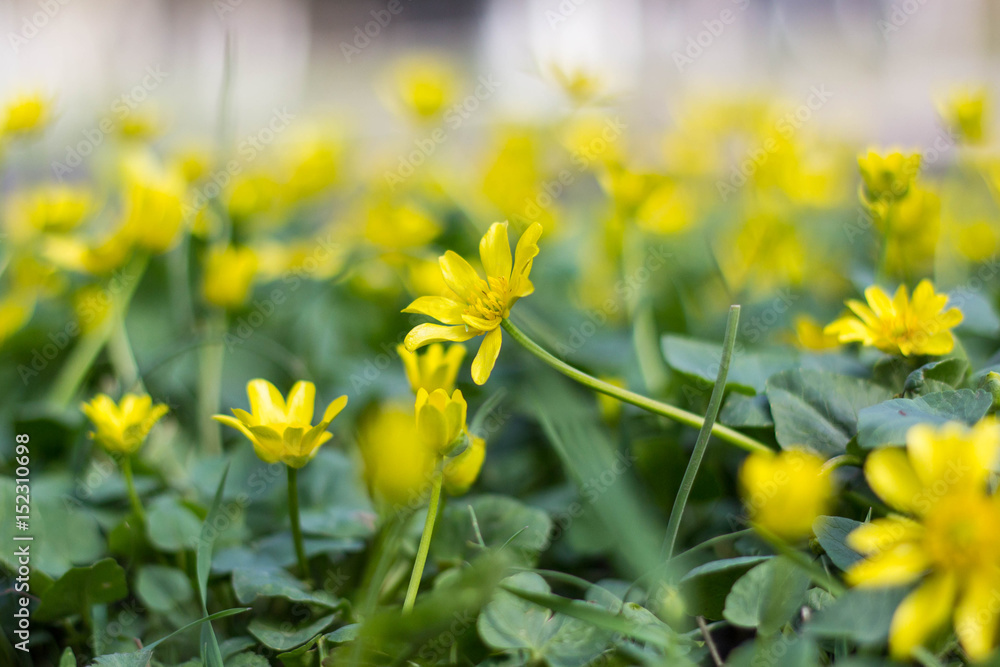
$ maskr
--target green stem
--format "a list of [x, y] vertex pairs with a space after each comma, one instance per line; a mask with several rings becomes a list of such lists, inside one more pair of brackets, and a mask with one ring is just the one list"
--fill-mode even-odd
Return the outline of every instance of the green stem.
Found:
[[133, 476], [131, 455], [127, 455], [122, 458], [121, 463], [122, 470], [125, 478], [129, 499], [133, 510], [137, 515], [142, 523], [145, 524], [145, 514], [141, 500], [135, 488]]
[[672, 507], [662, 550], [663, 555], [668, 560], [672, 557], [684, 511], [709, 442], [714, 423], [721, 407], [726, 381], [736, 339], [740, 310], [740, 305], [732, 305], [728, 315], [721, 360], [716, 380], [710, 398], [708, 409]]
[[925, 647], [920, 646], [912, 650], [912, 654], [913, 658], [924, 667], [943, 667], [943, 663]]
[[[519, 343], [529, 351], [548, 365], [574, 380], [596, 391], [689, 426], [700, 429], [705, 421], [702, 417], [677, 407], [657, 401], [599, 380], [573, 367], [557, 358], [541, 347], [519, 329], [508, 319], [503, 319], [502, 327]], [[712, 435], [748, 451], [772, 452], [772, 449], [759, 441], [720, 424], [714, 424], [711, 428]]]
[[219, 409], [225, 351], [222, 337], [225, 331], [225, 312], [220, 310], [211, 315], [206, 325], [206, 343], [200, 352], [201, 360], [199, 367], [199, 421], [200, 441], [207, 455], [218, 456], [222, 453], [220, 425], [211, 418]]
[[307, 557], [305, 552], [300, 522], [297, 475], [298, 469], [291, 466], [286, 466], [288, 475], [288, 499], [293, 538], [296, 553], [301, 576], [305, 579], [309, 579], [310, 575]]
[[108, 354], [118, 374], [124, 392], [135, 391], [146, 393], [140, 374], [137, 362], [128, 337], [124, 317], [116, 317], [108, 343]]
[[737, 539], [741, 537], [753, 534], [754, 532], [752, 528], [747, 528], [731, 533], [720, 535], [706, 540], [696, 545], [677, 555], [676, 558], [682, 558], [702, 550], [708, 549], [720, 544]]
[[428, 554], [432, 535], [440, 501], [443, 481], [443, 472], [440, 462], [433, 481], [432, 490], [425, 523], [409, 584], [403, 606], [403, 614], [412, 611], [422, 577]]

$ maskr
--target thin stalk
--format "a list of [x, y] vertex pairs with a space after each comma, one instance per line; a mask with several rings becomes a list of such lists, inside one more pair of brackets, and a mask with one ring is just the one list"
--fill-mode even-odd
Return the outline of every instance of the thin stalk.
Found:
[[219, 310], [210, 316], [206, 325], [206, 337], [207, 341], [200, 351], [198, 390], [199, 396], [199, 431], [201, 444], [207, 456], [218, 456], [222, 453], [220, 425], [211, 418], [219, 409], [225, 353], [225, 349], [222, 339], [225, 329], [225, 311]]
[[433, 481], [432, 491], [426, 519], [417, 554], [403, 606], [403, 613], [409, 613], [413, 608], [422, 577], [428, 554], [441, 496], [443, 480], [443, 471], [440, 462]]
[[734, 305], [730, 309], [727, 321], [720, 366], [710, 399], [709, 406], [672, 507], [662, 550], [663, 555], [668, 560], [672, 557], [684, 511], [709, 442], [713, 426], [720, 409], [725, 389], [725, 385], [736, 339], [740, 310], [740, 305]]
[[117, 372], [124, 392], [135, 391], [146, 393], [135, 356], [128, 337], [124, 317], [116, 317], [108, 343], [108, 354]]
[[[536, 343], [508, 319], [503, 319], [502, 327], [520, 344], [545, 363], [568, 377], [593, 390], [694, 428], [701, 428], [705, 421], [702, 417], [682, 409], [638, 394], [602, 381], [573, 367], [557, 358]], [[712, 435], [750, 452], [772, 452], [771, 448], [757, 440], [720, 424], [714, 424], [711, 428]]]
[[122, 458], [121, 463], [122, 470], [125, 478], [129, 499], [133, 510], [137, 515], [142, 523], [145, 524], [145, 512], [140, 498], [135, 488], [131, 460], [131, 455], [127, 455]]
[[288, 477], [288, 503], [294, 544], [301, 576], [305, 579], [310, 579], [309, 568], [304, 546], [300, 522], [298, 487], [297, 477], [298, 469], [291, 466], [286, 466]]
[[676, 558], [680, 558], [715, 546], [723, 543], [737, 539], [741, 537], [753, 534], [754, 532], [752, 528], [747, 528], [731, 533], [729, 533], [710, 538], [696, 545], [677, 555]]

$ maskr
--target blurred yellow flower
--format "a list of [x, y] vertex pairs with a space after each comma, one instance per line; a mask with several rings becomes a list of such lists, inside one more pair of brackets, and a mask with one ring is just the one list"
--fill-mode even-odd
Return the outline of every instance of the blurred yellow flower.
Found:
[[207, 303], [220, 307], [230, 309], [238, 308], [246, 301], [257, 270], [258, 260], [256, 253], [251, 248], [228, 246], [213, 248], [208, 254], [205, 261], [203, 284], [203, 295]]
[[397, 345], [397, 351], [403, 363], [406, 375], [415, 394], [421, 389], [430, 392], [441, 389], [448, 393], [453, 392], [458, 371], [466, 353], [465, 347], [457, 343], [449, 346], [446, 352], [442, 343], [434, 343], [428, 347], [426, 353], [420, 354], [407, 350], [405, 345]]
[[635, 214], [637, 226], [645, 231], [658, 234], [675, 234], [686, 230], [693, 224], [696, 211], [696, 200], [692, 192], [686, 187], [672, 180], [664, 180], [654, 189], [649, 194], [639, 206]]
[[242, 174], [234, 178], [228, 193], [226, 204], [230, 216], [236, 224], [243, 222], [250, 218], [270, 211], [274, 206], [280, 193], [280, 186], [271, 175], [263, 173]]
[[989, 117], [988, 98], [986, 89], [982, 87], [975, 87], [955, 91], [941, 103], [939, 108], [942, 117], [950, 130], [961, 140], [969, 144], [977, 144], [982, 142], [988, 128], [983, 125]]
[[395, 95], [406, 111], [419, 120], [425, 121], [435, 119], [454, 98], [457, 85], [455, 72], [446, 60], [434, 56], [426, 55], [407, 58], [396, 65], [392, 73]]
[[315, 398], [315, 384], [305, 381], [298, 381], [289, 392], [287, 402], [274, 385], [264, 379], [254, 379], [247, 384], [247, 391], [251, 408], [250, 413], [240, 409], [233, 409], [234, 418], [227, 415], [214, 415], [215, 420], [238, 430], [250, 440], [258, 457], [268, 463], [282, 462], [293, 468], [301, 468], [315, 456], [319, 447], [333, 436], [326, 429], [347, 404], [348, 398], [345, 394], [331, 402], [327, 407], [319, 424], [312, 426]]
[[847, 305], [854, 314], [845, 316], [829, 324], [824, 330], [824, 334], [835, 335], [841, 343], [861, 342], [865, 346], [871, 346], [889, 354], [914, 355], [942, 355], [951, 352], [954, 346], [954, 337], [951, 330], [963, 320], [962, 312], [956, 308], [945, 309], [948, 299], [947, 294], [936, 294], [930, 281], [924, 279], [916, 287], [910, 300], [904, 285], [900, 285], [892, 299], [879, 286], [871, 286], [865, 290], [867, 305], [857, 300], [847, 300]]
[[470, 442], [466, 449], [454, 457], [447, 459], [443, 470], [444, 478], [443, 482], [445, 490], [452, 496], [459, 496], [466, 493], [478, 477], [486, 456], [486, 443], [484, 439], [476, 436], [470, 436]]
[[467, 414], [467, 404], [460, 390], [455, 390], [451, 395], [443, 389], [436, 389], [430, 392], [422, 388], [417, 391], [415, 403], [415, 421], [421, 444], [430, 451], [440, 456], [446, 456], [456, 449], [467, 434], [466, 420]]
[[434, 453], [421, 446], [417, 434], [413, 412], [408, 406], [393, 403], [378, 408], [364, 417], [359, 424], [358, 442], [364, 464], [365, 478], [369, 491], [374, 499], [391, 506], [405, 506], [422, 502], [430, 487], [434, 472], [437, 458]]
[[113, 311], [113, 299], [108, 288], [93, 284], [80, 288], [73, 296], [73, 305], [77, 323], [81, 332], [86, 333], [96, 330], [109, 321], [108, 317]]
[[2, 134], [21, 135], [41, 130], [48, 124], [51, 114], [51, 102], [46, 96], [39, 92], [32, 92], [19, 95], [5, 105], [3, 117]]
[[794, 321], [795, 340], [800, 347], [807, 350], [816, 351], [832, 350], [842, 346], [837, 335], [825, 333], [823, 325], [808, 315], [797, 315]]
[[297, 202], [320, 194], [335, 184], [341, 175], [342, 169], [341, 165], [344, 148], [343, 143], [335, 133], [322, 127], [307, 127], [279, 147], [278, 159], [280, 178], [283, 186], [282, 195], [287, 202]]
[[599, 76], [593, 72], [579, 67], [566, 67], [554, 63], [549, 65], [549, 71], [553, 79], [568, 96], [577, 104], [583, 104], [598, 96], [603, 88], [603, 83]]
[[1000, 453], [1000, 430], [993, 419], [986, 419], [970, 429], [963, 424], [948, 423], [938, 427], [923, 424], [912, 427], [906, 436], [906, 448], [881, 448], [870, 453], [865, 463], [865, 475], [870, 486], [891, 508], [903, 513], [873, 520], [848, 534], [847, 544], [866, 557], [846, 573], [848, 584], [863, 587], [894, 587], [921, 581], [895, 610], [890, 629], [890, 649], [894, 658], [905, 659], [951, 618], [963, 649], [977, 663], [996, 647], [1000, 610], [994, 602], [1000, 594], [1000, 533], [995, 529], [1000, 523], [1000, 496], [988, 494], [989, 480]]
[[415, 327], [406, 335], [405, 346], [412, 351], [434, 342], [452, 341], [461, 342], [480, 335], [486, 335], [472, 364], [472, 380], [481, 385], [487, 381], [498, 356], [502, 341], [500, 325], [518, 299], [530, 295], [535, 290], [528, 277], [538, 249], [537, 241], [543, 231], [541, 225], [535, 222], [520, 237], [512, 260], [508, 236], [508, 222], [493, 223], [480, 243], [480, 255], [487, 277], [484, 281], [466, 260], [453, 251], [448, 251], [439, 260], [444, 280], [457, 298], [426, 296], [416, 299], [402, 312], [428, 315], [444, 324], [422, 324]]
[[0, 298], [0, 346], [27, 323], [33, 314], [35, 306], [35, 299], [21, 294], [10, 294]]
[[363, 213], [364, 217], [364, 234], [366, 239], [380, 248], [398, 250], [423, 246], [434, 240], [441, 233], [441, 224], [418, 205], [408, 202], [396, 202], [388, 197], [378, 197], [369, 202]]
[[118, 405], [106, 394], [98, 394], [88, 403], [82, 404], [81, 409], [94, 425], [95, 430], [89, 434], [98, 444], [111, 453], [126, 454], [133, 454], [140, 448], [154, 424], [169, 411], [165, 404], [153, 404], [150, 395], [124, 394]]
[[745, 460], [739, 474], [744, 503], [751, 521], [785, 540], [796, 541], [811, 535], [813, 523], [817, 517], [828, 512], [832, 505], [834, 493], [834, 483], [829, 471], [823, 469], [824, 460], [816, 454], [801, 450], [788, 450], [776, 453], [754, 452]]
[[895, 200], [905, 196], [916, 177], [921, 163], [921, 155], [917, 153], [904, 153], [896, 151], [883, 155], [870, 149], [867, 154], [858, 156], [858, 164], [863, 181], [865, 198], [870, 202]]
[[175, 171], [164, 169], [146, 152], [138, 150], [126, 154], [122, 167], [123, 179], [124, 211], [121, 232], [132, 239], [137, 246], [155, 253], [164, 253], [177, 241], [184, 218], [184, 208], [185, 180]]
[[94, 209], [94, 202], [91, 192], [84, 187], [61, 184], [45, 184], [15, 195], [9, 200], [8, 225], [14, 237], [22, 239], [34, 232], [55, 233], [64, 233], [72, 231], [78, 227]]

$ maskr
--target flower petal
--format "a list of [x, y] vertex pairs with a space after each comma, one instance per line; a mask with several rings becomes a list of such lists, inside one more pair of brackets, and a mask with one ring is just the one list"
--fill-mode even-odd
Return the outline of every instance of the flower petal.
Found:
[[300, 381], [294, 385], [289, 393], [287, 401], [287, 417], [289, 422], [304, 425], [311, 425], [314, 410], [315, 396], [315, 386], [312, 382]]
[[443, 278], [447, 286], [457, 295], [467, 302], [471, 301], [477, 285], [482, 280], [472, 266], [462, 257], [449, 249], [439, 260]]
[[865, 476], [869, 485], [879, 497], [896, 510], [918, 515], [923, 514], [926, 509], [925, 489], [913, 468], [907, 455], [902, 448], [879, 448], [869, 454], [864, 465]]
[[462, 314], [466, 305], [448, 298], [440, 296], [426, 296], [417, 298], [401, 312], [427, 315], [445, 324], [452, 325], [462, 324]]
[[862, 554], [873, 554], [888, 550], [902, 542], [913, 542], [919, 540], [923, 534], [923, 526], [909, 518], [896, 515], [884, 518], [876, 519], [857, 528], [848, 535], [846, 541], [849, 547]]
[[533, 260], [540, 250], [537, 243], [543, 231], [542, 224], [535, 222], [521, 235], [516, 248], [509, 286], [509, 292], [513, 297], [527, 296], [533, 289], [528, 279]]
[[480, 241], [479, 248], [481, 260], [488, 277], [502, 277], [508, 280], [511, 276], [512, 264], [512, 259], [508, 236], [508, 222], [494, 222]]
[[968, 585], [960, 597], [954, 613], [954, 627], [963, 649], [967, 652], [974, 662], [979, 662], [989, 654], [997, 643], [997, 631], [1000, 620], [1000, 607], [997, 603], [1000, 598], [1000, 578], [996, 571], [983, 577], [977, 577], [974, 584]]
[[254, 379], [247, 384], [247, 391], [251, 407], [251, 411], [259, 423], [263, 424], [280, 423], [286, 420], [285, 402], [280, 393], [274, 385], [264, 379]]
[[328, 423], [332, 421], [346, 406], [348, 402], [348, 395], [342, 395], [330, 403], [324, 412], [322, 422]]
[[241, 421], [233, 417], [226, 415], [214, 415], [213, 419], [218, 422], [231, 427], [240, 431], [249, 439], [253, 440], [254, 436], [246, 425]]
[[946, 623], [951, 613], [956, 590], [956, 582], [953, 574], [934, 574], [907, 596], [895, 611], [891, 622], [889, 643], [892, 656], [897, 659], [907, 659], [914, 649], [922, 645], [929, 635]]
[[500, 328], [496, 328], [485, 336], [477, 354], [472, 364], [472, 376], [475, 383], [479, 385], [484, 384], [488, 380], [494, 366], [499, 353], [502, 341], [502, 334]]
[[469, 340], [482, 332], [459, 325], [457, 326], [441, 325], [427, 323], [416, 326], [408, 333], [404, 342], [406, 348], [412, 351], [430, 343], [446, 341], [461, 342]]
[[920, 577], [928, 569], [930, 562], [928, 556], [922, 549], [912, 543], [901, 543], [889, 549], [873, 555], [857, 563], [848, 570], [845, 577], [851, 586], [868, 587], [886, 587], [906, 584]]

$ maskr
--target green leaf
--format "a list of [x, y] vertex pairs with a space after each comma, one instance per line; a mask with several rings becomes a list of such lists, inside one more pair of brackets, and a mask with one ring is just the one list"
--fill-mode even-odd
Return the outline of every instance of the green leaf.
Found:
[[858, 421], [858, 445], [865, 450], [880, 447], [905, 445], [907, 431], [913, 426], [920, 423], [939, 425], [949, 421], [961, 421], [971, 426], [985, 416], [992, 403], [992, 399], [985, 391], [962, 390], [937, 392], [911, 399], [901, 398], [886, 401], [860, 411]]
[[[730, 653], [726, 661], [726, 667], [814, 667], [821, 664], [819, 650], [815, 642], [810, 638], [792, 634], [788, 636], [780, 635], [758, 636], [754, 641], [743, 644]], [[838, 660], [837, 665], [841, 664]]]
[[234, 593], [240, 602], [246, 604], [253, 602], [258, 597], [280, 597], [295, 602], [310, 603], [332, 609], [341, 608], [342, 601], [324, 591], [311, 592], [307, 591], [304, 584], [284, 570], [238, 569], [233, 572], [232, 579]]
[[857, 433], [859, 411], [892, 397], [891, 391], [862, 379], [825, 372], [796, 369], [783, 372], [770, 378], [766, 385], [766, 393], [770, 403], [777, 441], [784, 449], [806, 446], [826, 455], [843, 454], [848, 443]]
[[441, 521], [436, 531], [431, 553], [435, 560], [458, 562], [469, 560], [480, 547], [471, 519], [470, 506], [477, 518], [483, 540], [487, 548], [501, 548], [519, 556], [521, 561], [526, 564], [534, 563], [538, 555], [547, 545], [553, 522], [545, 511], [527, 505], [516, 499], [498, 495], [482, 495], [449, 503], [442, 514]]
[[964, 359], [953, 357], [930, 362], [910, 373], [905, 382], [903, 391], [908, 397], [921, 395], [948, 390], [956, 387], [963, 382], [968, 373], [969, 363]]
[[862, 559], [862, 556], [849, 547], [846, 542], [847, 535], [863, 523], [842, 517], [820, 516], [813, 522], [813, 529], [818, 541], [834, 564], [839, 568], [845, 571], [857, 562]]
[[680, 588], [688, 607], [687, 612], [691, 615], [700, 615], [713, 620], [722, 619], [725, 600], [735, 582], [751, 568], [773, 557], [771, 556], [742, 556], [733, 558], [717, 560], [699, 566], [689, 571], [680, 581]]
[[52, 586], [41, 595], [41, 600], [33, 615], [35, 620], [45, 622], [80, 613], [87, 607], [98, 604], [105, 604], [119, 600], [128, 595], [124, 569], [113, 559], [109, 558], [97, 562], [91, 566], [72, 568], [54, 582]]
[[173, 611], [193, 599], [193, 591], [186, 574], [176, 568], [158, 565], [148, 565], [141, 568], [136, 579], [136, 594], [147, 608], [162, 613]]
[[161, 551], [174, 552], [193, 549], [197, 546], [198, 539], [201, 531], [202, 523], [198, 517], [173, 496], [166, 496], [155, 501], [148, 512], [146, 524], [147, 528], [147, 534], [152, 544]]
[[77, 667], [77, 662], [74, 654], [72, 648], [66, 647], [61, 656], [58, 667]]
[[811, 581], [810, 575], [786, 558], [777, 557], [755, 566], [735, 582], [725, 600], [724, 617], [733, 624], [750, 628], [758, 628], [759, 634], [770, 635], [781, 629], [801, 606]]
[[325, 640], [335, 643], [342, 643], [355, 640], [359, 635], [361, 628], [361, 624], [356, 623], [343, 626], [332, 632], [325, 635]]
[[766, 395], [761, 394], [754, 396], [748, 396], [734, 392], [728, 395], [719, 416], [719, 421], [728, 426], [740, 428], [771, 428], [774, 424]]
[[[225, 484], [230, 469], [228, 462], [220, 478], [211, 506], [200, 531], [196, 552], [196, 580], [203, 615], [207, 615], [207, 585], [211, 567], [212, 554], [219, 531], [219, 527], [216, 522], [219, 516]], [[201, 658], [206, 667], [223, 667], [223, 654], [211, 623], [210, 622], [203, 625], [200, 631]]]
[[807, 633], [826, 638], [844, 638], [860, 644], [869, 645], [882, 644], [886, 642], [893, 613], [908, 591], [904, 588], [856, 588], [848, 591], [827, 608], [817, 612], [806, 627]]
[[268, 647], [277, 651], [288, 651], [309, 641], [330, 625], [335, 619], [338, 614], [331, 614], [322, 617], [306, 625], [296, 627], [291, 625], [287, 620], [274, 621], [256, 618], [251, 621], [248, 628], [251, 634]]
[[[669, 334], [662, 337], [662, 348], [667, 363], [676, 371], [699, 379], [705, 382], [709, 388], [714, 385], [722, 355], [722, 349], [720, 344]], [[784, 349], [745, 351], [734, 358], [729, 370], [726, 384], [727, 388], [735, 389], [743, 393], [759, 393], [763, 390], [768, 377], [783, 370], [798, 367], [798, 361], [792, 352]]]
[[132, 653], [120, 653], [98, 656], [93, 663], [93, 667], [148, 667], [152, 657], [152, 650], [149, 647]]
[[264, 656], [251, 652], [243, 652], [235, 655], [229, 658], [225, 661], [225, 667], [270, 667], [270, 663]]
[[[529, 595], [533, 593], [549, 596], [549, 586], [538, 574], [523, 571], [504, 580], [504, 589], [496, 592], [492, 601], [485, 606], [477, 622], [478, 633], [486, 644], [495, 650], [509, 652], [527, 651], [535, 658], [543, 661], [551, 667], [567, 667], [588, 664], [607, 650], [613, 633], [561, 613], [554, 613], [545, 607], [520, 597], [515, 591]], [[610, 614], [596, 606], [578, 602], [606, 615]]]

